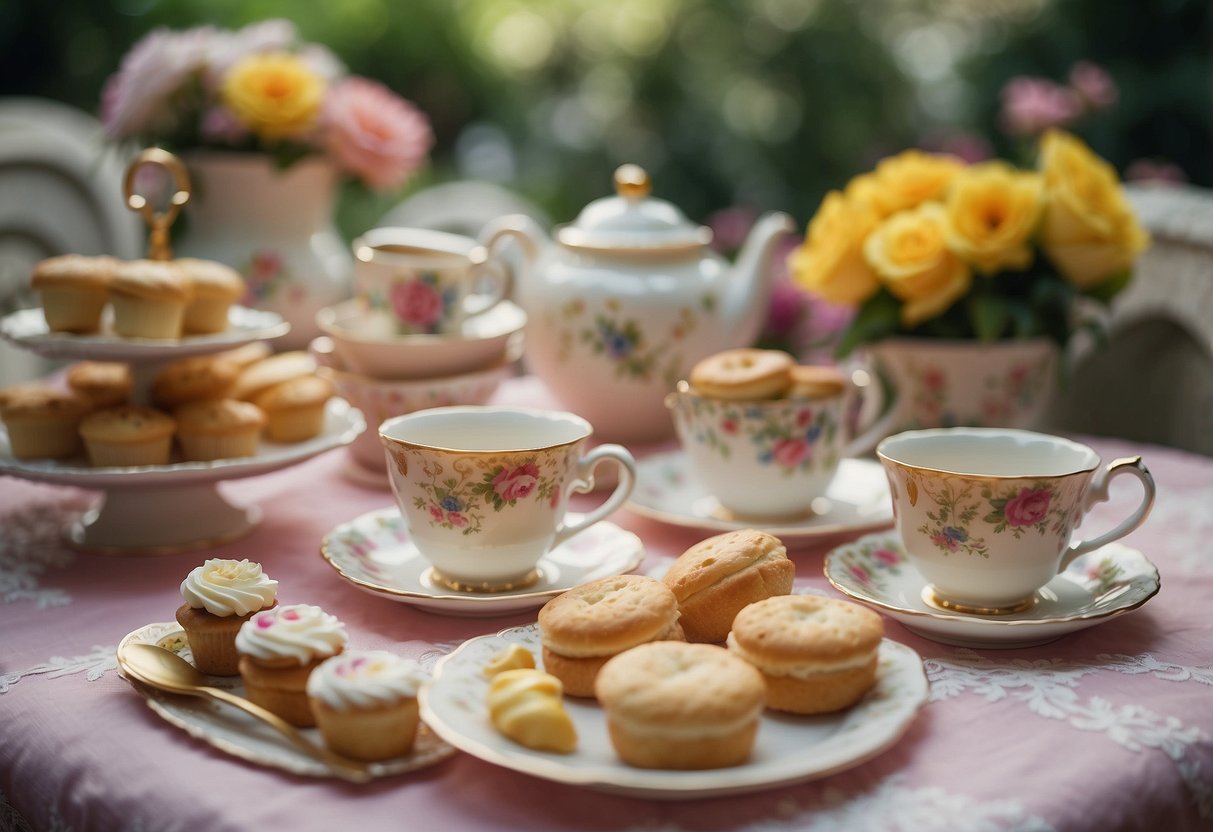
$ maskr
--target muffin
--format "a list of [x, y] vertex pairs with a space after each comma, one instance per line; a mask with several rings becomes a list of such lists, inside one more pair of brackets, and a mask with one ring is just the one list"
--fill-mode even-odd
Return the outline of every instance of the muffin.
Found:
[[129, 365], [119, 362], [81, 361], [71, 365], [66, 372], [66, 381], [70, 389], [81, 395], [98, 408], [111, 407], [129, 401], [133, 386], [132, 372]]
[[266, 414], [266, 434], [268, 439], [277, 442], [298, 442], [318, 436], [324, 429], [326, 404], [333, 394], [333, 385], [326, 379], [311, 375], [306, 375], [276, 385], [257, 395], [252, 401]]
[[568, 695], [591, 698], [594, 694], [594, 680], [602, 666], [613, 656], [637, 645], [659, 640], [685, 638], [678, 621], [679, 612], [675, 596], [663, 583], [647, 576], [621, 575], [596, 580], [574, 588], [548, 601], [540, 611], [538, 617], [542, 647], [542, 662], [546, 671], [560, 679]]
[[177, 436], [183, 459], [190, 461], [201, 461], [252, 456], [257, 453], [260, 433], [266, 421], [264, 413], [255, 404], [233, 399], [214, 399], [187, 404], [174, 411], [177, 427]]
[[178, 339], [181, 335], [185, 309], [192, 297], [192, 284], [175, 266], [165, 262], [148, 260], [136, 260], [120, 264], [109, 283], [110, 299], [114, 314], [113, 329], [120, 336], [154, 339]]
[[790, 355], [782, 351], [744, 348], [722, 351], [700, 361], [692, 368], [689, 378], [691, 386], [702, 396], [719, 399], [753, 401], [781, 397], [791, 385], [791, 370], [796, 364]]
[[162, 465], [169, 464], [175, 421], [169, 414], [147, 407], [134, 405], [122, 405], [92, 412], [80, 424], [80, 431], [91, 465], [98, 467], [116, 467]]
[[765, 699], [763, 678], [752, 666], [717, 645], [657, 642], [636, 647], [611, 659], [604, 665], [595, 685], [596, 695], [604, 711], [612, 747], [625, 763], [642, 768], [665, 769], [711, 769], [743, 764], [752, 752]]
[[289, 351], [274, 355], [249, 365], [240, 373], [229, 395], [235, 398], [252, 401], [260, 394], [274, 386], [303, 376], [314, 375], [317, 366], [314, 358], [304, 351]]
[[161, 368], [154, 377], [148, 393], [157, 406], [170, 410], [191, 402], [224, 397], [231, 388], [240, 372], [239, 368], [235, 363], [219, 358], [204, 355], [189, 357], [170, 362]]
[[82, 451], [79, 426], [92, 409], [92, 403], [77, 393], [47, 386], [30, 384], [6, 388], [0, 399], [0, 415], [7, 430], [11, 452], [16, 459], [66, 459], [77, 455]]
[[714, 536], [692, 546], [676, 560], [662, 580], [676, 597], [681, 613], [679, 620], [689, 642], [724, 642], [732, 626], [734, 616], [747, 605], [766, 598], [791, 593], [795, 568], [780, 540], [772, 535], [752, 529], [744, 529]]
[[212, 675], [233, 676], [239, 673], [235, 639], [240, 628], [255, 612], [275, 606], [277, 582], [264, 574], [260, 565], [245, 559], [240, 560], [212, 558], [191, 570], [179, 587], [185, 602], [176, 612], [176, 619], [184, 630], [191, 649], [195, 666], [204, 673]]
[[239, 670], [249, 700], [271, 711], [297, 727], [314, 727], [315, 721], [307, 694], [307, 680], [313, 669], [326, 659], [343, 652], [348, 640], [344, 626], [335, 617], [312, 605], [296, 604], [276, 607], [256, 613], [240, 627], [236, 637], [236, 648], [239, 655]]
[[531, 749], [567, 753], [574, 751], [577, 744], [577, 734], [574, 724], [563, 706], [561, 682], [554, 675], [532, 668], [514, 668], [494, 674], [487, 693], [486, 700], [492, 724], [502, 734], [517, 743]]
[[120, 261], [112, 257], [68, 254], [44, 259], [35, 265], [31, 278], [31, 288], [39, 293], [48, 329], [52, 332], [65, 332], [81, 334], [94, 333], [100, 329], [103, 312], [109, 296], [109, 284]]
[[417, 693], [427, 678], [416, 662], [385, 651], [351, 651], [323, 660], [308, 677], [306, 691], [313, 717], [326, 745], [334, 752], [356, 760], [371, 762], [402, 756], [412, 748], [419, 723]]
[[229, 324], [228, 317], [231, 306], [245, 293], [245, 283], [239, 272], [224, 264], [210, 260], [190, 258], [180, 258], [173, 262], [192, 284], [192, 297], [184, 312], [183, 331], [188, 334], [206, 334], [226, 331]]
[[878, 652], [883, 635], [883, 623], [879, 615], [865, 607], [847, 601], [808, 595], [789, 595], [770, 598], [748, 606], [737, 615], [728, 638], [728, 649], [758, 669], [766, 682], [768, 708], [799, 714], [821, 714], [845, 709], [855, 703], [875, 684]]

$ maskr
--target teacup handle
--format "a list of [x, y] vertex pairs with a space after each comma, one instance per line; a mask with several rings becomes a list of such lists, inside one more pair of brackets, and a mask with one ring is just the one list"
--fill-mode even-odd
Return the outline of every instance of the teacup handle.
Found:
[[584, 493], [590, 491], [594, 484], [593, 472], [599, 463], [605, 461], [614, 461], [619, 467], [619, 480], [613, 492], [603, 503], [574, 523], [562, 525], [557, 529], [553, 544], [553, 548], [574, 535], [584, 530], [618, 509], [631, 494], [635, 481], [635, 461], [631, 453], [621, 445], [605, 444], [596, 447], [578, 461], [569, 490]]
[[1143, 499], [1134, 512], [1117, 526], [1109, 531], [1092, 539], [1077, 542], [1068, 548], [1062, 560], [1060, 569], [1064, 570], [1079, 555], [1095, 550], [1130, 533], [1142, 524], [1151, 510], [1156, 494], [1155, 481], [1139, 455], [1114, 460], [1098, 473], [1089, 487], [1085, 498], [1084, 513], [1098, 502], [1106, 502], [1109, 497], [1109, 488], [1112, 478], [1123, 473], [1133, 475], [1141, 482], [1144, 490]]
[[[500, 260], [488, 259], [474, 265], [474, 275], [477, 279], [487, 277], [490, 282], [489, 291], [469, 292], [465, 300], [464, 318], [471, 317], [483, 314], [491, 310], [505, 297], [509, 290], [511, 281], [511, 275], [509, 270]], [[466, 300], [475, 299], [482, 305], [473, 310], [466, 309]]]

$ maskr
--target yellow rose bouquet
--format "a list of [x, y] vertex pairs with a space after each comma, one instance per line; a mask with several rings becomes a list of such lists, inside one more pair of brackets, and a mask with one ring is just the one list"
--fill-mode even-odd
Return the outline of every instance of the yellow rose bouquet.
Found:
[[842, 191], [829, 192], [808, 226], [804, 242], [789, 256], [790, 273], [801, 286], [830, 302], [855, 306], [858, 312], [839, 340], [837, 354], [843, 357], [859, 345], [895, 335], [989, 341], [1047, 336], [1064, 345], [1075, 328], [1075, 300], [1084, 297], [1107, 304], [1128, 282], [1134, 262], [1150, 241], [1126, 200], [1114, 169], [1071, 134], [1054, 130], [1042, 137], [1037, 170], [1022, 170], [997, 160], [967, 165], [956, 158], [909, 150], [881, 161], [873, 171], [854, 177]]

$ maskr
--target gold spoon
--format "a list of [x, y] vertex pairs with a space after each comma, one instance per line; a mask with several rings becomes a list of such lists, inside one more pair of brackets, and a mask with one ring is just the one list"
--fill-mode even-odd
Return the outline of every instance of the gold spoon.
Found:
[[168, 692], [214, 699], [235, 707], [266, 723], [278, 731], [297, 748], [326, 765], [338, 776], [352, 782], [365, 782], [371, 778], [365, 765], [347, 759], [313, 743], [288, 722], [266, 709], [228, 691], [209, 686], [206, 677], [178, 655], [164, 648], [148, 643], [129, 643], [118, 652], [117, 663], [128, 676], [151, 687]]

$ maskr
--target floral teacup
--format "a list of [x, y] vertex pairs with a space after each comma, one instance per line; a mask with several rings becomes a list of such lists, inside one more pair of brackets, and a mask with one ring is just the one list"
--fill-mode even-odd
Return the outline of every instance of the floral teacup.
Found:
[[[607, 444], [584, 450], [593, 429], [587, 421], [571, 413], [506, 407], [462, 406], [433, 408], [387, 420], [379, 428], [392, 489], [419, 553], [432, 565], [434, 580], [460, 590], [497, 591], [526, 586], [537, 579], [536, 564], [549, 550], [615, 511], [630, 495], [635, 479], [635, 461], [625, 447]], [[590, 491], [594, 484], [593, 470], [603, 461], [611, 461], [619, 468], [617, 487], [601, 505], [570, 523], [565, 520], [570, 493]]]
[[685, 380], [666, 398], [684, 452], [693, 474], [734, 520], [790, 520], [811, 515], [814, 501], [825, 493], [846, 450], [843, 426], [845, 393], [814, 399], [790, 398], [750, 401], [731, 401], [698, 394]]
[[[1080, 555], [1129, 534], [1147, 518], [1155, 496], [1155, 482], [1140, 457], [1122, 458], [1102, 467], [1100, 458], [1092, 448], [1060, 437], [1020, 430], [976, 428], [947, 428], [904, 432], [883, 440], [876, 450], [889, 479], [897, 528], [908, 558], [928, 583], [923, 599], [937, 606], [964, 613], [995, 614], [1021, 611], [1032, 605], [1035, 593]], [[1070, 544], [1071, 534], [1093, 504], [1107, 500], [1110, 479], [1121, 474], [1131, 474], [1143, 484], [1144, 496], [1132, 513], [1116, 527], [1099, 536]]]
[[459, 333], [465, 319], [491, 310], [504, 296], [508, 287], [509, 273], [503, 263], [491, 258], [487, 250], [470, 238], [425, 229], [384, 227], [371, 230], [354, 242], [356, 295], [365, 303], [373, 317], [389, 321], [397, 335]]

